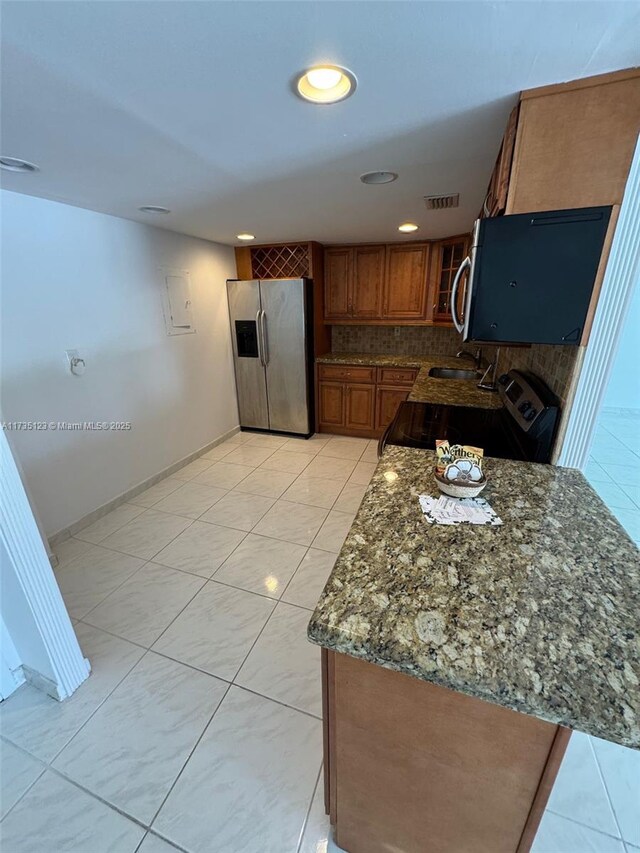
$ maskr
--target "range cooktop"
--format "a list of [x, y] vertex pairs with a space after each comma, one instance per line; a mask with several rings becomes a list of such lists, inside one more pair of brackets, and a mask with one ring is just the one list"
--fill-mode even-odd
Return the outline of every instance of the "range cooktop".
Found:
[[536, 462], [549, 462], [559, 415], [558, 401], [548, 387], [538, 377], [513, 370], [499, 378], [499, 392], [505, 407], [498, 410], [404, 401], [379, 443], [379, 456], [387, 444], [435, 450], [435, 440], [447, 439], [451, 442], [482, 447], [486, 456]]

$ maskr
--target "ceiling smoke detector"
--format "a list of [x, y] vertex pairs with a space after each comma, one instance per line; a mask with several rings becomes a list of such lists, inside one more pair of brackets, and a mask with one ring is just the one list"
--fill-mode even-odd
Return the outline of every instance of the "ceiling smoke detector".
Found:
[[389, 171], [374, 171], [365, 173], [360, 176], [360, 179], [363, 183], [371, 185], [377, 185], [389, 183], [395, 181], [398, 177], [397, 173]]
[[425, 196], [424, 198], [427, 209], [432, 210], [439, 210], [451, 208], [455, 208], [459, 206], [459, 193], [454, 194]]

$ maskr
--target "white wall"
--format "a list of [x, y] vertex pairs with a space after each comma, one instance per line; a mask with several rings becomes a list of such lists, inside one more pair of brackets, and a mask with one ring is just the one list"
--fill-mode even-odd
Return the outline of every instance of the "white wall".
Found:
[[624, 322], [624, 326], [602, 407], [634, 409], [640, 409], [640, 285], [636, 282], [628, 312]]
[[[132, 421], [131, 432], [55, 431], [12, 432], [12, 445], [24, 469], [35, 508], [49, 536], [220, 436], [238, 424], [225, 281], [236, 274], [232, 248], [65, 205], [4, 191], [0, 199], [2, 218], [2, 414], [4, 421]], [[159, 265], [190, 270], [195, 335], [166, 336], [162, 306], [162, 281]], [[88, 365], [82, 378], [69, 374], [64, 350], [77, 347]]]

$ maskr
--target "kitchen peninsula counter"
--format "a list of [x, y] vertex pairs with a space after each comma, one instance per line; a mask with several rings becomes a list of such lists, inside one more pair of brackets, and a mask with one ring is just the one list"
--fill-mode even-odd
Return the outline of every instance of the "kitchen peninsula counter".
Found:
[[406, 852], [431, 850], [424, 838], [431, 838], [438, 853], [462, 850], [519, 853], [529, 850], [572, 728], [632, 747], [640, 747], [640, 647], [637, 634], [640, 609], [640, 564], [639, 551], [578, 471], [499, 459], [484, 460], [489, 482], [483, 494], [504, 522], [501, 527], [428, 525], [416, 497], [422, 493], [438, 494], [433, 477], [433, 452], [389, 446], [383, 456], [308, 627], [310, 639], [323, 647], [326, 721], [326, 803], [337, 829], [337, 842], [351, 853], [387, 851], [389, 843]]

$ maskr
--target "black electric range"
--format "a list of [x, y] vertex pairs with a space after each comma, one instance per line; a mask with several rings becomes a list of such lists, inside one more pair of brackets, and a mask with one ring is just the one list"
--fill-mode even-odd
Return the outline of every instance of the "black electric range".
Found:
[[435, 440], [447, 439], [452, 443], [466, 444], [483, 448], [485, 456], [546, 463], [550, 461], [554, 438], [559, 417], [558, 399], [539, 378], [527, 373], [512, 370], [500, 377], [498, 384], [498, 392], [504, 405], [501, 409], [489, 409], [405, 401], [399, 407], [395, 417], [380, 440], [377, 453], [381, 456], [385, 446], [389, 444], [416, 448], [435, 449]]

